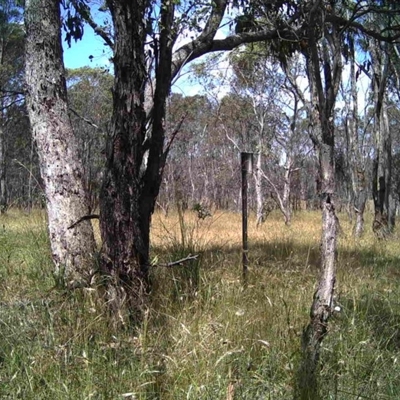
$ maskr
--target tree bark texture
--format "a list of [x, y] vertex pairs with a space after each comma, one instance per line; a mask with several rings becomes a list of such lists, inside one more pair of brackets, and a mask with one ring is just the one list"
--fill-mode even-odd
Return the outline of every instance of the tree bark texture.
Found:
[[370, 40], [370, 50], [373, 72], [372, 82], [373, 86], [373, 96], [375, 108], [374, 113], [374, 138], [375, 150], [373, 162], [373, 184], [372, 191], [374, 202], [375, 212], [373, 224], [373, 230], [378, 238], [384, 238], [390, 233], [392, 228], [389, 224], [389, 211], [390, 207], [389, 203], [390, 199], [391, 183], [391, 141], [387, 110], [387, 95], [386, 90], [389, 71], [389, 65], [390, 61], [386, 50], [380, 47], [384, 45], [375, 40]]
[[96, 251], [96, 247], [92, 227], [90, 221], [85, 221], [77, 225], [72, 229], [67, 228], [89, 212], [87, 198], [83, 184], [83, 168], [78, 157], [77, 145], [68, 114], [68, 107], [64, 68], [62, 54], [59, 0], [27, 0], [25, 12], [26, 40], [26, 66], [27, 104], [34, 139], [36, 143], [39, 157], [41, 175], [44, 182], [52, 256], [55, 264], [55, 277], [68, 285], [82, 284], [91, 274], [91, 260]]
[[[134, 314], [141, 309], [148, 286], [149, 250], [149, 237], [151, 217], [161, 181], [160, 167], [163, 148], [163, 138], [153, 134], [151, 146], [146, 132], [146, 113], [144, 107], [144, 91], [148, 78], [145, 52], [146, 26], [145, 16], [147, 1], [116, 0], [107, 2], [112, 15], [115, 33], [114, 56], [114, 66], [115, 76], [113, 94], [113, 112], [111, 136], [108, 138], [106, 167], [100, 197], [100, 225], [103, 244], [101, 259], [101, 270], [110, 278], [107, 285], [111, 305], [118, 311], [126, 301]], [[153, 130], [158, 116], [154, 114], [163, 110], [153, 110]]]
[[[335, 211], [334, 201], [335, 193], [335, 173], [334, 150], [335, 142], [333, 113], [342, 71], [341, 57], [340, 34], [334, 27], [329, 31], [325, 28], [325, 37], [320, 46], [318, 42], [319, 28], [323, 20], [324, 12], [321, 1], [316, 0], [313, 4], [310, 14], [308, 34], [309, 48], [306, 55], [307, 65], [307, 71], [312, 99], [312, 106], [309, 111], [312, 139], [318, 152], [320, 180], [320, 188], [319, 193], [321, 201], [322, 217], [321, 256], [320, 275], [310, 312], [310, 321], [303, 333], [302, 341], [303, 359], [299, 370], [298, 385], [295, 392], [295, 398], [303, 400], [316, 400], [320, 398], [318, 383], [318, 370], [321, 344], [327, 332], [328, 322], [333, 310], [333, 298], [335, 286], [338, 221]], [[319, 125], [319, 129], [314, 129], [315, 125]]]

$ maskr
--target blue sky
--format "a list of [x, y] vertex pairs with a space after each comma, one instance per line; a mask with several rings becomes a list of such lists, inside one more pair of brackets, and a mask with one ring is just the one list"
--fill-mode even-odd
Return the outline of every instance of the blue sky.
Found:
[[[64, 58], [65, 68], [77, 68], [85, 66], [93, 67], [103, 67], [109, 65], [109, 59], [112, 55], [112, 53], [108, 46], [103, 45], [103, 41], [99, 36], [95, 35], [93, 31], [89, 26], [85, 26], [82, 40], [76, 42], [72, 39], [70, 49], [64, 39], [66, 35], [63, 35]], [[91, 62], [89, 56], [94, 56]]]

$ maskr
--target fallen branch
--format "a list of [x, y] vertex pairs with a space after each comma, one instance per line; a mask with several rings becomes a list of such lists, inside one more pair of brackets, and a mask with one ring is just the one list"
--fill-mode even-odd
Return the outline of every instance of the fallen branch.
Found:
[[177, 265], [181, 265], [185, 262], [193, 260], [195, 260], [200, 256], [198, 255], [193, 255], [189, 254], [188, 256], [182, 259], [165, 264], [157, 264], [153, 266], [156, 267], [172, 267]]

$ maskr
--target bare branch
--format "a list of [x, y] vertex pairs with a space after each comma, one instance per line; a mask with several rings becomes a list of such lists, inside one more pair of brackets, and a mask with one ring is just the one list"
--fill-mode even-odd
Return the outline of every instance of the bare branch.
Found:
[[372, 29], [367, 28], [364, 24], [354, 21], [348, 20], [339, 16], [332, 14], [327, 14], [325, 20], [332, 23], [342, 27], [347, 28], [351, 27], [364, 34], [367, 36], [377, 39], [380, 41], [392, 43], [399, 42], [400, 36], [400, 32], [394, 35], [390, 35], [386, 36], [381, 33], [376, 31]]
[[170, 138], [167, 144], [163, 154], [163, 168], [169, 152], [171, 147], [176, 136], [179, 132], [184, 121], [187, 115], [188, 114], [186, 114], [182, 116], [176, 127], [172, 133]]
[[224, 16], [228, 1], [226, 0], [214, 0], [212, 3], [212, 10], [208, 20], [205, 27], [197, 39], [202, 42], [207, 41], [212, 41], [219, 27]]
[[279, 203], [279, 207], [282, 212], [284, 210], [284, 206], [283, 201], [280, 194], [278, 189], [276, 186], [269, 178], [264, 172], [263, 170], [260, 170], [261, 174], [267, 181], [273, 189], [274, 190], [277, 197]]
[[189, 254], [188, 256], [179, 260], [175, 261], [165, 264], [156, 264], [152, 266], [155, 267], [172, 267], [177, 265], [181, 265], [186, 262], [188, 261], [195, 260], [200, 256], [198, 255], [193, 255]]
[[93, 30], [97, 35], [101, 37], [108, 46], [112, 49], [114, 48], [114, 44], [109, 36], [106, 31], [95, 22], [94, 21], [91, 15], [89, 6], [85, 4], [80, 3], [80, 4], [75, 0], [71, 0], [72, 3], [74, 7], [79, 13], [80, 15]]
[[98, 125], [94, 124], [93, 122], [86, 118], [81, 116], [80, 114], [70, 107], [69, 108], [69, 109], [72, 113], [85, 122], [90, 125], [97, 129], [100, 129]]
[[189, 43], [184, 45], [174, 53], [172, 64], [172, 76], [175, 77], [181, 68], [186, 64], [208, 53], [220, 51], [229, 51], [243, 44], [249, 43], [253, 43], [258, 41], [276, 39], [280, 38], [288, 40], [298, 40], [298, 36], [295, 32], [286, 29], [278, 32], [277, 28], [270, 30], [263, 30], [255, 32], [245, 32], [228, 36], [227, 38], [215, 40], [200, 40], [201, 36]]
[[82, 222], [88, 220], [95, 219], [99, 219], [100, 216], [97, 214], [89, 214], [91, 215], [86, 215], [82, 217], [77, 221], [68, 227], [67, 229], [71, 229], [73, 228]]
[[39, 188], [41, 187], [40, 183], [39, 182], [34, 175], [30, 169], [25, 165], [17, 159], [13, 159], [13, 163], [14, 162], [19, 165], [26, 170], [31, 177], [36, 183]]

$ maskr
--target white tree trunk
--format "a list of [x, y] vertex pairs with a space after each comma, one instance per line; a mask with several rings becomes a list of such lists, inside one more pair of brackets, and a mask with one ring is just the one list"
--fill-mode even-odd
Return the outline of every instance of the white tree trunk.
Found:
[[283, 211], [285, 223], [286, 225], [290, 225], [291, 221], [291, 213], [290, 196], [291, 180], [291, 176], [293, 164], [291, 155], [287, 153], [287, 160], [285, 164], [284, 184], [283, 188], [282, 199]]
[[83, 183], [83, 167], [78, 157], [77, 144], [69, 117], [61, 42], [59, 0], [26, 0], [25, 20], [26, 30], [26, 81], [28, 93], [27, 104], [34, 139], [37, 145], [41, 174], [45, 187], [48, 221], [52, 255], [55, 265], [55, 275], [59, 282], [73, 286], [82, 282], [91, 275], [89, 259], [94, 255], [96, 247], [92, 227], [90, 221], [83, 221], [71, 229], [67, 228], [90, 212]]
[[367, 197], [366, 192], [365, 162], [362, 155], [362, 144], [359, 138], [358, 127], [358, 107], [355, 54], [354, 43], [350, 41], [350, 50], [349, 54], [350, 66], [350, 98], [346, 96], [346, 103], [347, 111], [349, 116], [346, 122], [346, 130], [349, 150], [348, 155], [348, 162], [350, 167], [350, 171], [352, 190], [351, 198], [356, 216], [356, 219], [353, 232], [355, 237], [361, 237], [364, 230], [364, 214], [366, 201]]
[[262, 181], [263, 176], [262, 175], [262, 158], [261, 147], [260, 151], [257, 156], [257, 162], [255, 171], [254, 175], [256, 194], [256, 223], [258, 227], [265, 221], [264, 210], [264, 201]]

